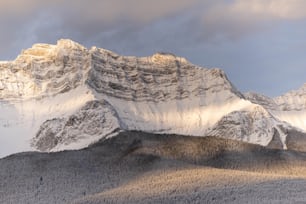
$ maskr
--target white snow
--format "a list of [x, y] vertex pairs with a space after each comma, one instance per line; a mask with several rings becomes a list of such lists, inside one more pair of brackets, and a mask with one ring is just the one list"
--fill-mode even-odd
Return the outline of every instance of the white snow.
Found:
[[222, 103], [221, 101], [218, 103], [205, 106], [201, 106], [198, 98], [180, 100], [156, 103], [152, 102], [143, 102], [125, 101], [111, 97], [107, 97], [107, 99], [114, 107], [117, 111], [120, 118], [126, 126], [126, 129], [131, 130], [139, 130], [148, 132], [163, 133], [172, 133], [196, 136], [201, 136], [205, 135], [206, 130], [214, 124], [225, 115], [233, 111], [242, 109], [251, 104], [251, 102], [240, 99], [236, 99]]
[[299, 111], [272, 111], [272, 114], [276, 116], [278, 118], [283, 121], [285, 121], [294, 126], [301, 129], [302, 130], [306, 131], [306, 110], [303, 110]]
[[36, 99], [25, 100], [6, 102], [0, 102], [0, 142], [1, 146], [0, 151], [0, 158], [7, 155], [24, 151], [35, 150], [30, 145], [30, 141], [37, 132], [41, 124], [45, 121], [49, 119], [66, 116], [70, 115], [80, 108], [88, 101], [94, 100], [94, 97], [91, 92], [86, 86], [82, 86], [68, 92], [53, 97], [49, 97], [38, 100]]

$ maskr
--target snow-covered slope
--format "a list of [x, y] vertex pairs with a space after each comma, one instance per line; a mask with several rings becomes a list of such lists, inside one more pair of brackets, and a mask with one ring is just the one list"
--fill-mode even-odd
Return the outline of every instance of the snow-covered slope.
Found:
[[31, 141], [39, 130], [41, 125], [46, 121], [55, 118], [67, 117], [84, 106], [86, 102], [94, 100], [94, 95], [91, 94], [86, 87], [81, 86], [68, 92], [56, 95], [52, 97], [45, 97], [41, 99], [36, 99], [36, 98], [24, 100], [0, 100], [0, 105], [0, 157], [13, 153], [32, 150]]
[[274, 114], [282, 120], [286, 121], [295, 126], [306, 131], [306, 85], [305, 83], [302, 87], [297, 90], [294, 90], [287, 93], [274, 99], [280, 108], [279, 107], [279, 111], [275, 111]]
[[244, 94], [245, 98], [249, 100], [253, 103], [261, 105], [267, 109], [273, 115], [280, 120], [285, 121], [290, 124], [306, 132], [306, 83], [302, 87], [297, 90], [293, 90], [281, 96], [275, 98], [271, 98], [255, 93], [250, 93]]
[[[281, 143], [284, 149], [289, 125], [276, 118], [276, 112], [280, 109], [270, 108], [276, 106], [271, 100], [263, 97], [259, 100], [255, 95], [244, 96], [232, 85], [222, 70], [202, 68], [192, 64], [185, 59], [168, 53], [158, 53], [148, 57], [129, 57], [121, 56], [113, 52], [95, 47], [88, 49], [70, 40], [61, 40], [55, 45], [38, 44], [25, 51], [14, 61], [0, 63], [0, 109], [1, 113], [0, 120], [0, 144], [5, 147], [0, 149], [0, 157], [12, 153], [34, 149], [45, 151], [54, 151], [67, 149], [82, 148], [102, 138], [112, 136], [121, 129], [126, 130], [137, 130], [155, 133], [170, 133], [197, 136], [213, 135], [232, 138], [262, 145], [267, 145], [274, 139], [276, 130], [280, 136]], [[304, 132], [296, 130], [302, 140]]]

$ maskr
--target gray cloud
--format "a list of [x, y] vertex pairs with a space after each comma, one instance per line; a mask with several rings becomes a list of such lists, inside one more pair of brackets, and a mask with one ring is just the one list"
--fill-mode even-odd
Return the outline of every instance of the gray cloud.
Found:
[[51, 1], [31, 0], [11, 0], [9, 1], [4, 1], [0, 2], [0, 16], [10, 17], [13, 18], [17, 16], [21, 17], [30, 16], [38, 12], [48, 10], [53, 10], [54, 14], [59, 14], [69, 18], [70, 17], [79, 17], [80, 22], [89, 22], [96, 21], [113, 23], [115, 21], [122, 19], [128, 19], [137, 22], [145, 23], [155, 19], [169, 15], [178, 11], [194, 5], [199, 0], [183, 0], [169, 1], [157, 0], [153, 1], [149, 0], [144, 0], [140, 1], [136, 0], [89, 0], [85, 2], [82, 0], [55, 0]]
[[193, 6], [199, 0], [183, 0], [171, 1], [155, 0], [157, 1], [145, 0], [140, 1], [136, 0], [89, 0], [85, 2], [82, 0], [55, 0], [51, 1], [29, 0], [12, 0], [0, 2], [0, 9], [1, 27], [4, 28], [0, 35], [0, 42], [2, 45], [0, 51], [1, 57], [6, 57], [13, 58], [12, 53], [16, 52], [14, 45], [18, 43], [19, 47], [25, 48], [36, 42], [53, 42], [58, 38], [66, 37], [71, 38], [86, 44], [89, 39], [99, 39], [111, 31], [117, 30], [117, 32], [128, 32], [134, 29], [133, 34], [141, 30], [141, 28], [146, 27], [158, 20], [171, 17], [181, 11]]
[[237, 0], [226, 8], [220, 8], [228, 12], [236, 15], [240, 15], [242, 14], [252, 16], [256, 16], [262, 19], [272, 18], [287, 19], [300, 19], [306, 17], [305, 9], [306, 3], [304, 0], [247, 0], [249, 1], [241, 0]]

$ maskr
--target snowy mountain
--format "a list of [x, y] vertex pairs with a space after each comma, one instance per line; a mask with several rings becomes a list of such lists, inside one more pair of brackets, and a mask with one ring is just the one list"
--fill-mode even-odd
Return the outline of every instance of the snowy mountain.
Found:
[[114, 136], [122, 130], [136, 130], [153, 133], [161, 133], [200, 136], [212, 135], [268, 146], [272, 143], [275, 148], [287, 148], [287, 139], [290, 135], [291, 147], [304, 151], [303, 146], [296, 146], [295, 141], [304, 141], [306, 128], [304, 120], [298, 114], [305, 115], [303, 100], [306, 96], [306, 91], [302, 89], [274, 99], [254, 94], [241, 94], [227, 78], [224, 72], [219, 69], [207, 69], [192, 64], [185, 59], [168, 53], [158, 53], [148, 57], [137, 57], [121, 56], [113, 52], [95, 47], [88, 49], [70, 40], [59, 40], [56, 45], [38, 44], [29, 49], [24, 51], [13, 61], [0, 63], [0, 138], [1, 149], [0, 157], [17, 152], [31, 150], [54, 151], [83, 148], [103, 138]]

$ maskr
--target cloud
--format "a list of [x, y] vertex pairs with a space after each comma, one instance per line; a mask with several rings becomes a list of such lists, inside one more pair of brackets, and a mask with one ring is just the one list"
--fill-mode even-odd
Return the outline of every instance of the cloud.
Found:
[[[232, 0], [234, 1], [217, 0], [215, 4], [212, 4], [208, 11], [210, 17], [215, 16], [221, 16], [230, 18], [234, 18], [244, 20], [251, 20], [251, 18], [256, 21], [259, 20], [266, 20], [270, 19], [279, 20], [279, 19], [292, 20], [306, 18], [305, 7], [306, 9], [306, 1], [302, 0], [241, 0]], [[246, 17], [248, 19], [242, 19]]]
[[[0, 24], [1, 28], [0, 39], [1, 46], [0, 53], [2, 59], [9, 58], [14, 58], [21, 48], [26, 48], [37, 42], [53, 43], [59, 38], [71, 38], [85, 44], [93, 39], [101, 40], [108, 33], [114, 30], [117, 37], [119, 33], [126, 32], [127, 35], [133, 34], [137, 35], [137, 33], [154, 23], [163, 19], [172, 17], [194, 6], [200, 0], [178, 0], [174, 1], [154, 0], [89, 0], [85, 1], [81, 0], [55, 0], [51, 1], [31, 0], [11, 0], [9, 1], [0, 1]], [[112, 38], [115, 44], [117, 39]], [[101, 44], [96, 41], [95, 44]]]
[[229, 8], [229, 11], [230, 9], [232, 13], [237, 13], [237, 15], [241, 14], [245, 14], [252, 15], [260, 17], [284, 19], [298, 19], [305, 18], [306, 16], [305, 10], [306, 4], [305, 0], [247, 0], [249, 1], [241, 0], [236, 0]]
[[[204, 0], [178, 0], [174, 1], [154, 0], [88, 0], [85, 2], [82, 0], [55, 0], [51, 1], [31, 0], [9, 0], [11, 1], [0, 1], [0, 22], [1, 26], [9, 29], [3, 30], [0, 35], [0, 41], [4, 45], [11, 46], [7, 43], [14, 41], [19, 42], [18, 38], [22, 41], [32, 41], [30, 42], [43, 41], [47, 42], [54, 41], [54, 37], [67, 37], [76, 39], [83, 43], [88, 38], [100, 39], [108, 33], [123, 33], [139, 35], [137, 32], [142, 33], [153, 25], [153, 27], [160, 21], [171, 19], [175, 20], [174, 16], [184, 16], [189, 15], [190, 20], [181, 25], [181, 31], [187, 33], [187, 28], [196, 43], [199, 41], [215, 42], [223, 38], [230, 39], [239, 39], [242, 37], [269, 27], [273, 24], [275, 24], [275, 20], [286, 19], [294, 20], [306, 17], [304, 10], [306, 3], [304, 0], [233, 0], [216, 0], [212, 1]], [[163, 29], [167, 31], [172, 32], [173, 25], [169, 28], [165, 27]], [[24, 40], [28, 35], [29, 39]]]
[[306, 14], [305, 10], [306, 6], [306, 1], [302, 0], [234, 0], [230, 1], [222, 0], [217, 0], [212, 4], [205, 7], [201, 6], [202, 12], [196, 12], [200, 14], [198, 18], [201, 19], [202, 27], [205, 29], [203, 33], [204, 37], [213, 37], [219, 40], [223, 38], [231, 39], [235, 40], [264, 30], [270, 29], [276, 26], [281, 22], [298, 20], [306, 18]]
[[54, 14], [61, 14], [63, 17], [72, 16], [77, 18], [81, 21], [94, 21], [113, 22], [122, 19], [126, 19], [137, 22], [148, 22], [157, 18], [164, 17], [165, 15], [169, 15], [193, 5], [200, 0], [178, 0], [174, 1], [154, 0], [156, 1], [148, 0], [96, 0], [88, 0], [85, 2], [82, 0], [55, 0], [51, 1], [31, 0], [11, 0], [9, 1], [0, 1], [0, 15], [5, 16], [16, 17], [20, 16], [24, 17], [43, 10], [53, 10]]

